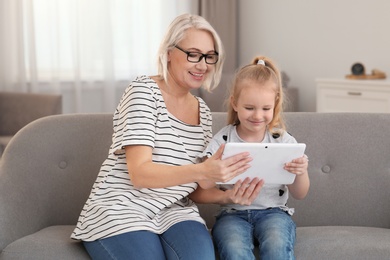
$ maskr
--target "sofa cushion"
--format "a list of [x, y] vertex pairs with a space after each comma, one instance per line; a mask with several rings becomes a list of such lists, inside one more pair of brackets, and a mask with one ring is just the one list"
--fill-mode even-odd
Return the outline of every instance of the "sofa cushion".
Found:
[[295, 254], [297, 259], [304, 260], [320, 259], [367, 260], [367, 256], [370, 256], [370, 259], [389, 259], [389, 252], [390, 230], [383, 228], [362, 227], [348, 226], [320, 226], [316, 227], [297, 227], [297, 239], [295, 247]]
[[[324, 259], [340, 259], [347, 260], [352, 259], [357, 260], [362, 259], [366, 260], [367, 255], [371, 255], [371, 259], [388, 259], [388, 242], [390, 239], [390, 233], [389, 229], [364, 227], [332, 226], [324, 226], [320, 227], [297, 227], [297, 239], [295, 247], [295, 254], [297, 258], [301, 260]], [[70, 259], [90, 259], [81, 242], [70, 239], [70, 235], [74, 228], [72, 224], [62, 226], [52, 226], [41, 230], [33, 234], [17, 240], [6, 247], [1, 254], [1, 259], [32, 259], [30, 260], [55, 259], [63, 260]], [[258, 248], [256, 248], [255, 255], [258, 256]]]
[[35, 260], [54, 259], [59, 260], [90, 259], [82, 243], [71, 239], [70, 235], [75, 227], [74, 225], [66, 225], [62, 226], [53, 226], [45, 228], [35, 233], [19, 239], [8, 245], [1, 253], [0, 258], [3, 259], [17, 260], [24, 259]]

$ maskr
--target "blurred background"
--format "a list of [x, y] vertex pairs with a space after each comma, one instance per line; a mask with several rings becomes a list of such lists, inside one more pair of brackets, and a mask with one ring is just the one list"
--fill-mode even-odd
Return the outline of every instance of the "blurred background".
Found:
[[390, 24], [390, 0], [330, 0], [326, 1], [312, 0], [277, 1], [257, 0], [33, 0], [0, 0], [0, 91], [32, 93], [61, 94], [62, 98], [63, 113], [113, 113], [124, 90], [135, 76], [142, 74], [151, 75], [156, 74], [156, 55], [160, 41], [170, 22], [178, 15], [185, 12], [200, 14], [210, 21], [220, 35], [227, 51], [227, 58], [220, 86], [211, 95], [200, 90], [197, 94], [204, 98], [213, 111], [224, 111], [223, 102], [232, 76], [238, 67], [248, 63], [257, 55], [267, 55], [276, 61], [285, 75], [287, 89], [295, 90], [294, 111], [316, 111], [316, 78], [344, 79], [354, 62], [362, 62], [368, 71], [378, 68], [388, 74], [390, 70], [390, 34], [386, 31]]

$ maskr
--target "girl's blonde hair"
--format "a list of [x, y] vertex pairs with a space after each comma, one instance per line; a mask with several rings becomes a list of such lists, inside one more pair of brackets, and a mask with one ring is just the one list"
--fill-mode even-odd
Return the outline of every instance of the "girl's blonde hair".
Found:
[[185, 36], [186, 31], [192, 28], [209, 32], [213, 38], [215, 51], [218, 52], [219, 56], [218, 62], [213, 66], [213, 71], [208, 76], [203, 84], [203, 88], [210, 92], [210, 91], [218, 86], [221, 77], [223, 65], [225, 59], [225, 55], [224, 50], [221, 39], [213, 27], [202, 17], [197, 15], [189, 14], [182, 14], [174, 19], [168, 28], [168, 29], [162, 42], [161, 42], [158, 54], [158, 73], [167, 83], [168, 75], [168, 54]]
[[240, 124], [237, 113], [233, 108], [231, 102], [238, 99], [242, 90], [247, 84], [243, 84], [252, 81], [259, 83], [261, 85], [266, 83], [267, 81], [272, 80], [275, 84], [275, 105], [273, 113], [273, 118], [268, 127], [272, 134], [282, 132], [279, 130], [285, 130], [285, 124], [282, 116], [284, 97], [280, 72], [278, 68], [272, 60], [264, 56], [259, 56], [254, 58], [251, 64], [245, 66], [238, 70], [233, 80], [231, 89], [230, 90], [230, 94], [226, 102], [228, 109], [228, 124]]

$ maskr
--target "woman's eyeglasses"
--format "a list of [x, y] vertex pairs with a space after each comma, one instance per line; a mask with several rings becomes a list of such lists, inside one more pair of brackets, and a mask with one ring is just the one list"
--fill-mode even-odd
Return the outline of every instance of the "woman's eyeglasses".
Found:
[[174, 46], [178, 49], [187, 54], [187, 61], [194, 63], [197, 63], [201, 61], [203, 57], [205, 60], [206, 64], [215, 64], [218, 62], [219, 54], [216, 52], [212, 54], [204, 54], [197, 52], [192, 52], [186, 51], [177, 46]]

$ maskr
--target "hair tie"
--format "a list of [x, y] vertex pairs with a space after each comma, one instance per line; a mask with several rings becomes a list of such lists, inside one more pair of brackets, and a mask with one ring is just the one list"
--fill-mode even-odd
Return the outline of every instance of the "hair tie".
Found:
[[265, 66], [265, 61], [260, 59], [259, 61], [258, 59], [257, 65], [261, 65]]

